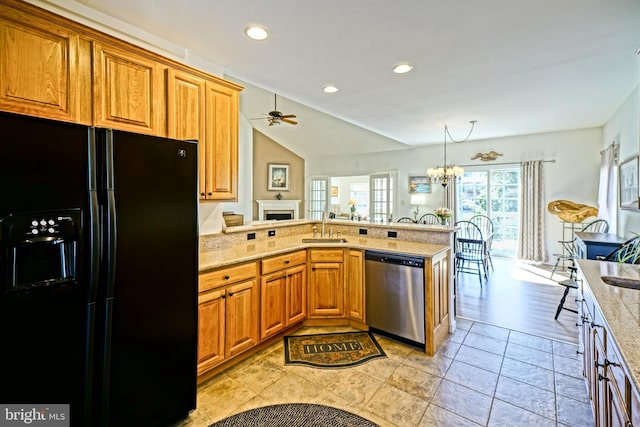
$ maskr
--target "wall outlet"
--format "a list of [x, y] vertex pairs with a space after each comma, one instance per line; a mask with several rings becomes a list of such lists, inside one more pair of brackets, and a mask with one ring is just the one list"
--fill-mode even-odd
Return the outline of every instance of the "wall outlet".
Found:
[[367, 229], [364, 229], [360, 228], [359, 231], [359, 235], [367, 235]]
[[388, 238], [397, 238], [397, 232], [395, 231], [388, 231], [387, 234]]
[[274, 237], [276, 234], [276, 230], [268, 230], [268, 237]]
[[256, 236], [255, 232], [251, 232], [253, 233], [248, 233], [247, 236], [247, 240], [255, 240]]

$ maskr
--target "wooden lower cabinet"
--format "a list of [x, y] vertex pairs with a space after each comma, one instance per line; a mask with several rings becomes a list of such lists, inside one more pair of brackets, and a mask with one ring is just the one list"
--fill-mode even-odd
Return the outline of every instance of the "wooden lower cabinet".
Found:
[[631, 384], [626, 368], [622, 362], [615, 344], [612, 339], [593, 297], [583, 284], [579, 315], [579, 322], [583, 353], [583, 371], [594, 416], [596, 427], [629, 427], [633, 425], [639, 425], [640, 417], [637, 396], [637, 391]]
[[[306, 317], [306, 250], [262, 260], [263, 274], [261, 278], [260, 333], [260, 339], [264, 340], [275, 335], [291, 325], [301, 321]], [[291, 267], [282, 268], [282, 267], [291, 265]]]
[[347, 260], [346, 261], [347, 311], [348, 318], [354, 320], [365, 323], [365, 299], [364, 276], [364, 252], [360, 250], [355, 250], [351, 249], [346, 251]]
[[439, 347], [449, 334], [448, 330], [450, 318], [449, 305], [450, 250], [446, 250], [430, 258], [425, 258], [425, 336], [426, 340], [425, 347], [425, 352], [429, 355], [433, 356]]
[[[198, 375], [202, 375], [227, 359], [243, 352], [258, 344], [259, 340], [258, 328], [259, 324], [259, 283], [255, 277], [221, 287], [215, 287], [200, 292], [198, 308]], [[220, 277], [222, 281], [230, 280], [230, 274], [225, 274], [225, 269], [217, 272], [210, 273], [210, 280], [204, 275], [200, 276], [201, 290], [204, 283], [210, 284], [216, 277]], [[242, 273], [242, 268], [228, 269], [233, 273]], [[256, 268], [255, 263], [247, 265], [253, 269], [255, 275]]]
[[308, 318], [345, 318], [345, 312], [344, 261], [344, 251], [341, 249], [312, 249], [309, 251], [310, 267], [310, 273], [308, 299]]

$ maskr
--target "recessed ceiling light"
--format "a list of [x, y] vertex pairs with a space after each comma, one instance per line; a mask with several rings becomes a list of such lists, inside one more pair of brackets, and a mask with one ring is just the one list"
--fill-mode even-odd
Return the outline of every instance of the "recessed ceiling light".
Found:
[[393, 72], [396, 73], [401, 74], [406, 73], [412, 70], [413, 66], [409, 64], [398, 64], [393, 68]]
[[266, 29], [256, 26], [250, 26], [246, 28], [245, 27], [245, 32], [248, 37], [254, 40], [263, 40], [267, 38], [268, 36]]
[[322, 88], [325, 93], [334, 93], [340, 90], [336, 87], [332, 85], [328, 85]]

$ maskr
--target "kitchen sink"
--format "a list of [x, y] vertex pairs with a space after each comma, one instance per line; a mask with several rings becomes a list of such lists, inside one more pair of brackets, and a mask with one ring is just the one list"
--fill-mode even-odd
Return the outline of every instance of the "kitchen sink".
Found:
[[303, 238], [302, 241], [304, 243], [345, 243], [348, 241], [344, 238]]
[[610, 285], [626, 288], [635, 289], [640, 289], [640, 279], [635, 279], [616, 276], [601, 276], [602, 281]]

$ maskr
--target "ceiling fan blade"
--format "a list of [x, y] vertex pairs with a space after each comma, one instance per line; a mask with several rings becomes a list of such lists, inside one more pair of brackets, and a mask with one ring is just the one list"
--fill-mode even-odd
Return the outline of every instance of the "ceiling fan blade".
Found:
[[258, 117], [254, 118], [250, 118], [250, 120], [255, 120], [270, 119], [267, 117]]
[[294, 114], [290, 114], [286, 115], [282, 115], [281, 118], [296, 118], [296, 115]]
[[288, 119], [284, 118], [283, 117], [282, 121], [289, 124], [296, 125], [298, 124], [298, 122]]

